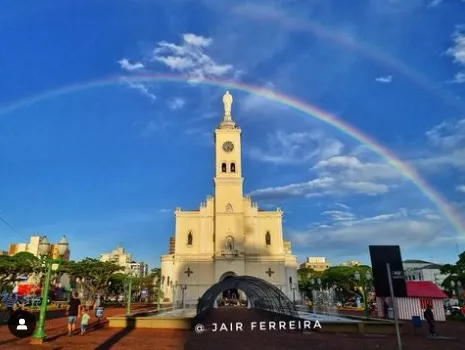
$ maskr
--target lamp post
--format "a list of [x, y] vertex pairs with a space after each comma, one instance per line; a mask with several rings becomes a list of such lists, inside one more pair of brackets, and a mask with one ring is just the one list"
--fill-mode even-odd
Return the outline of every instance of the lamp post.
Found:
[[[312, 278], [310, 279], [310, 283], [312, 287], [312, 291], [313, 305], [316, 305], [317, 301], [318, 303], [319, 296], [318, 291], [320, 291], [321, 285], [321, 279], [319, 278], [316, 279]], [[313, 293], [314, 290], [317, 293]], [[311, 307], [314, 309], [314, 306]]]
[[187, 285], [182, 283], [180, 285], [179, 283], [180, 290], [181, 288], [182, 298], [182, 307], [184, 310], [185, 304], [184, 306], [185, 294], [185, 290], [187, 289]]
[[[454, 282], [456, 281], [452, 280], [451, 279], [450, 285], [452, 290], [454, 294], [456, 293], [459, 304], [461, 303], [460, 288], [461, 290], [462, 285], [461, 281]], [[457, 287], [457, 290], [454, 288]]]
[[370, 282], [372, 277], [369, 271], [366, 272], [365, 277], [366, 282], [364, 284], [361, 280], [361, 276], [360, 274], [357, 270], [354, 275], [356, 281], [360, 282], [361, 284], [360, 290], [361, 289], [362, 290], [364, 302], [365, 313], [365, 317], [368, 318], [370, 316], [368, 303], [367, 296], [367, 286]]
[[178, 282], [177, 281], [173, 283], [173, 281], [170, 282], [170, 283], [172, 291], [172, 305], [173, 311], [176, 307], [176, 291], [178, 286]]
[[127, 296], [126, 294], [127, 300], [126, 299], [127, 305], [126, 315], [127, 313], [128, 317], [131, 313], [132, 292], [132, 289], [133, 275], [131, 270], [128, 275], [128, 287]]
[[50, 253], [51, 245], [45, 236], [40, 240], [38, 250], [41, 266], [44, 267], [46, 272], [43, 285], [42, 294], [42, 300], [39, 319], [39, 324], [37, 329], [33, 335], [31, 341], [32, 344], [42, 344], [46, 340], [47, 336], [45, 330], [45, 323], [47, 311], [49, 288], [52, 272], [52, 266], [55, 264], [61, 265], [63, 261], [64, 256], [68, 250], [69, 244], [67, 239], [65, 236], [57, 243], [59, 258], [54, 260]]
[[164, 280], [162, 276], [159, 276], [157, 282], [157, 311], [160, 311], [160, 306], [161, 288], [163, 284], [164, 286]]
[[296, 284], [294, 283], [292, 284], [291, 285], [291, 289], [293, 293], [293, 302], [295, 305], [295, 292], [297, 288]]
[[317, 278], [317, 279], [312, 278], [311, 280], [310, 278], [311, 285], [315, 286], [316, 288], [321, 289], [321, 278]]
[[457, 281], [457, 285], [458, 299], [460, 305], [462, 302], [462, 285], [461, 281]]

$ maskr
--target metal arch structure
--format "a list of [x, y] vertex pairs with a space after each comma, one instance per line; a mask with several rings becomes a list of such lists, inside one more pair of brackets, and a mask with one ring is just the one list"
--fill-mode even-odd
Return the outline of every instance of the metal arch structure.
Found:
[[250, 307], [261, 310], [270, 312], [276, 314], [286, 315], [292, 317], [298, 317], [298, 313], [294, 304], [279, 288], [268, 282], [262, 279], [250, 276], [228, 276], [226, 279], [210, 287], [199, 300], [197, 307], [197, 317], [199, 317], [215, 307], [215, 303], [220, 293], [230, 289], [235, 289], [243, 291], [246, 294]]

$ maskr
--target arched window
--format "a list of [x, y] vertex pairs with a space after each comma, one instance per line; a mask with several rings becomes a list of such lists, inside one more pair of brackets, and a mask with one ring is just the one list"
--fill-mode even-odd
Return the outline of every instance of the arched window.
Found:
[[225, 173], [227, 172], [227, 167], [226, 163], [222, 163], [222, 172]]
[[193, 236], [191, 231], [190, 230], [187, 236], [187, 245], [191, 246], [193, 243]]
[[167, 280], [167, 284], [169, 287], [170, 283], [170, 278], [168, 275]]
[[231, 172], [234, 173], [235, 173], [236, 168], [235, 167], [235, 163], [231, 163], [230, 168]]
[[231, 204], [229, 203], [228, 203], [225, 209], [226, 213], [231, 213], [233, 212], [233, 208]]
[[269, 231], [267, 231], [265, 235], [265, 242], [267, 246], [270, 246], [271, 244], [271, 235]]

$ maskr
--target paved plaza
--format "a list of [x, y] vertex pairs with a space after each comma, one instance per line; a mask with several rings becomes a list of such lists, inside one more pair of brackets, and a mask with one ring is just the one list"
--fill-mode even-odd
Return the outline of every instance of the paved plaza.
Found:
[[[199, 350], [235, 348], [243, 350], [260, 348], [269, 350], [306, 349], [312, 348], [316, 349], [365, 350], [373, 349], [382, 350], [396, 350], [396, 336], [373, 335], [369, 336], [363, 336], [355, 334], [338, 334], [309, 332], [305, 334], [299, 333], [277, 332], [226, 332], [218, 333], [206, 332], [200, 335], [194, 332], [167, 330], [141, 329], [109, 329], [105, 323], [103, 328], [96, 328], [94, 323], [89, 333], [83, 336], [77, 335], [68, 338], [66, 328], [66, 318], [62, 317], [47, 321], [47, 331], [50, 341], [41, 346], [31, 346], [28, 339], [18, 339], [9, 334], [7, 326], [0, 326], [0, 349], [32, 349], [36, 348], [47, 349], [120, 349]], [[440, 336], [455, 338], [431, 340], [426, 337], [427, 331], [426, 326], [419, 330], [417, 335], [414, 335], [410, 325], [406, 324], [403, 338], [404, 350], [437, 350], [457, 350], [465, 348], [465, 323], [454, 322], [438, 323], [438, 332]], [[206, 322], [232, 322], [246, 318], [260, 321], [264, 317], [252, 310], [216, 309], [211, 315]], [[106, 309], [106, 316], [120, 315], [125, 313], [125, 308]]]

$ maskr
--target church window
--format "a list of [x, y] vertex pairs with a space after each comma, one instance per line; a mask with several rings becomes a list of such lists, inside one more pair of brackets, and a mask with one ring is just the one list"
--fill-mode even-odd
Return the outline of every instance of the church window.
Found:
[[167, 284], [169, 287], [170, 283], [170, 278], [168, 275], [167, 280]]
[[265, 235], [265, 242], [267, 246], [270, 246], [271, 244], [271, 235], [269, 231], [267, 231]]
[[230, 168], [231, 172], [234, 173], [235, 173], [236, 170], [235, 163], [231, 163]]
[[191, 231], [190, 230], [187, 236], [187, 245], [191, 246], [193, 243], [193, 236]]
[[226, 207], [226, 213], [231, 213], [233, 212], [233, 208], [231, 204], [229, 202]]
[[226, 163], [222, 163], [222, 167], [221, 165], [222, 169], [222, 172], [225, 173], [227, 172], [227, 167]]

